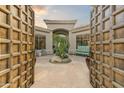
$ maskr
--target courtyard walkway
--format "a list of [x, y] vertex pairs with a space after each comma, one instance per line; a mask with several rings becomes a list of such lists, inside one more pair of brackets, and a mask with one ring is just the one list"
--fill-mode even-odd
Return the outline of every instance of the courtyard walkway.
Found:
[[89, 81], [89, 72], [87, 67], [85, 61], [84, 57], [76, 56], [71, 56], [69, 57], [73, 60], [72, 61], [71, 63], [63, 64], [57, 64], [49, 63], [49, 59], [53, 56], [44, 56], [42, 57], [38, 57], [37, 60], [35, 68], [36, 68], [35, 71], [35, 83], [30, 87], [35, 88], [90, 88], [92, 87]]

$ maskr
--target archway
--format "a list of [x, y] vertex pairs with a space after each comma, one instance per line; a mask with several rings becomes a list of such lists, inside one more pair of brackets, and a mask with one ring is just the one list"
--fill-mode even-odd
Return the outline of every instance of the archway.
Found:
[[[55, 35], [59, 35], [68, 39], [69, 39], [69, 31], [65, 29], [64, 29], [60, 28], [62, 29], [57, 29], [53, 30], [53, 39]], [[53, 52], [55, 52], [54, 49], [54, 38], [53, 41]]]
[[64, 29], [60, 28], [62, 29], [57, 29], [53, 30], [53, 34], [61, 34], [67, 36], [69, 35], [69, 31], [65, 29]]

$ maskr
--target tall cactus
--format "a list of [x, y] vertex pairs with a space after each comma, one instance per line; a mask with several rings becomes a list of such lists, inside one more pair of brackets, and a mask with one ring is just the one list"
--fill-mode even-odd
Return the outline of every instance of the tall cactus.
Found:
[[59, 35], [55, 35], [57, 36], [54, 36], [54, 41], [55, 49], [55, 53], [56, 55], [61, 57], [63, 59], [68, 57], [67, 52], [68, 54], [69, 43], [68, 39], [65, 37]]

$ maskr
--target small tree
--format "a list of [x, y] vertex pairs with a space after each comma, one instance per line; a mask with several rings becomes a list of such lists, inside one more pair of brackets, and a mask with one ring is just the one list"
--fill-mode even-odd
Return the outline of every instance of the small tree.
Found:
[[68, 54], [69, 42], [67, 38], [68, 37], [64, 37], [59, 35], [55, 35], [54, 38], [54, 47], [55, 45], [54, 49], [55, 47], [54, 51], [55, 49], [55, 54], [61, 58], [63, 59], [68, 57], [67, 52]]

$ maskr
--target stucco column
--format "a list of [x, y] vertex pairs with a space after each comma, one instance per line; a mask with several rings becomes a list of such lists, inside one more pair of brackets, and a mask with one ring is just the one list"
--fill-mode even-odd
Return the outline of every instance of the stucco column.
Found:
[[46, 47], [48, 55], [49, 54], [53, 54], [53, 35], [52, 30], [47, 36], [46, 40], [46, 44], [47, 46]]
[[69, 54], [75, 54], [76, 48], [76, 37], [73, 33], [72, 35], [72, 32], [69, 32], [69, 44], [70, 42]]
[[76, 54], [76, 35], [75, 34], [71, 34], [73, 35], [73, 53]]

